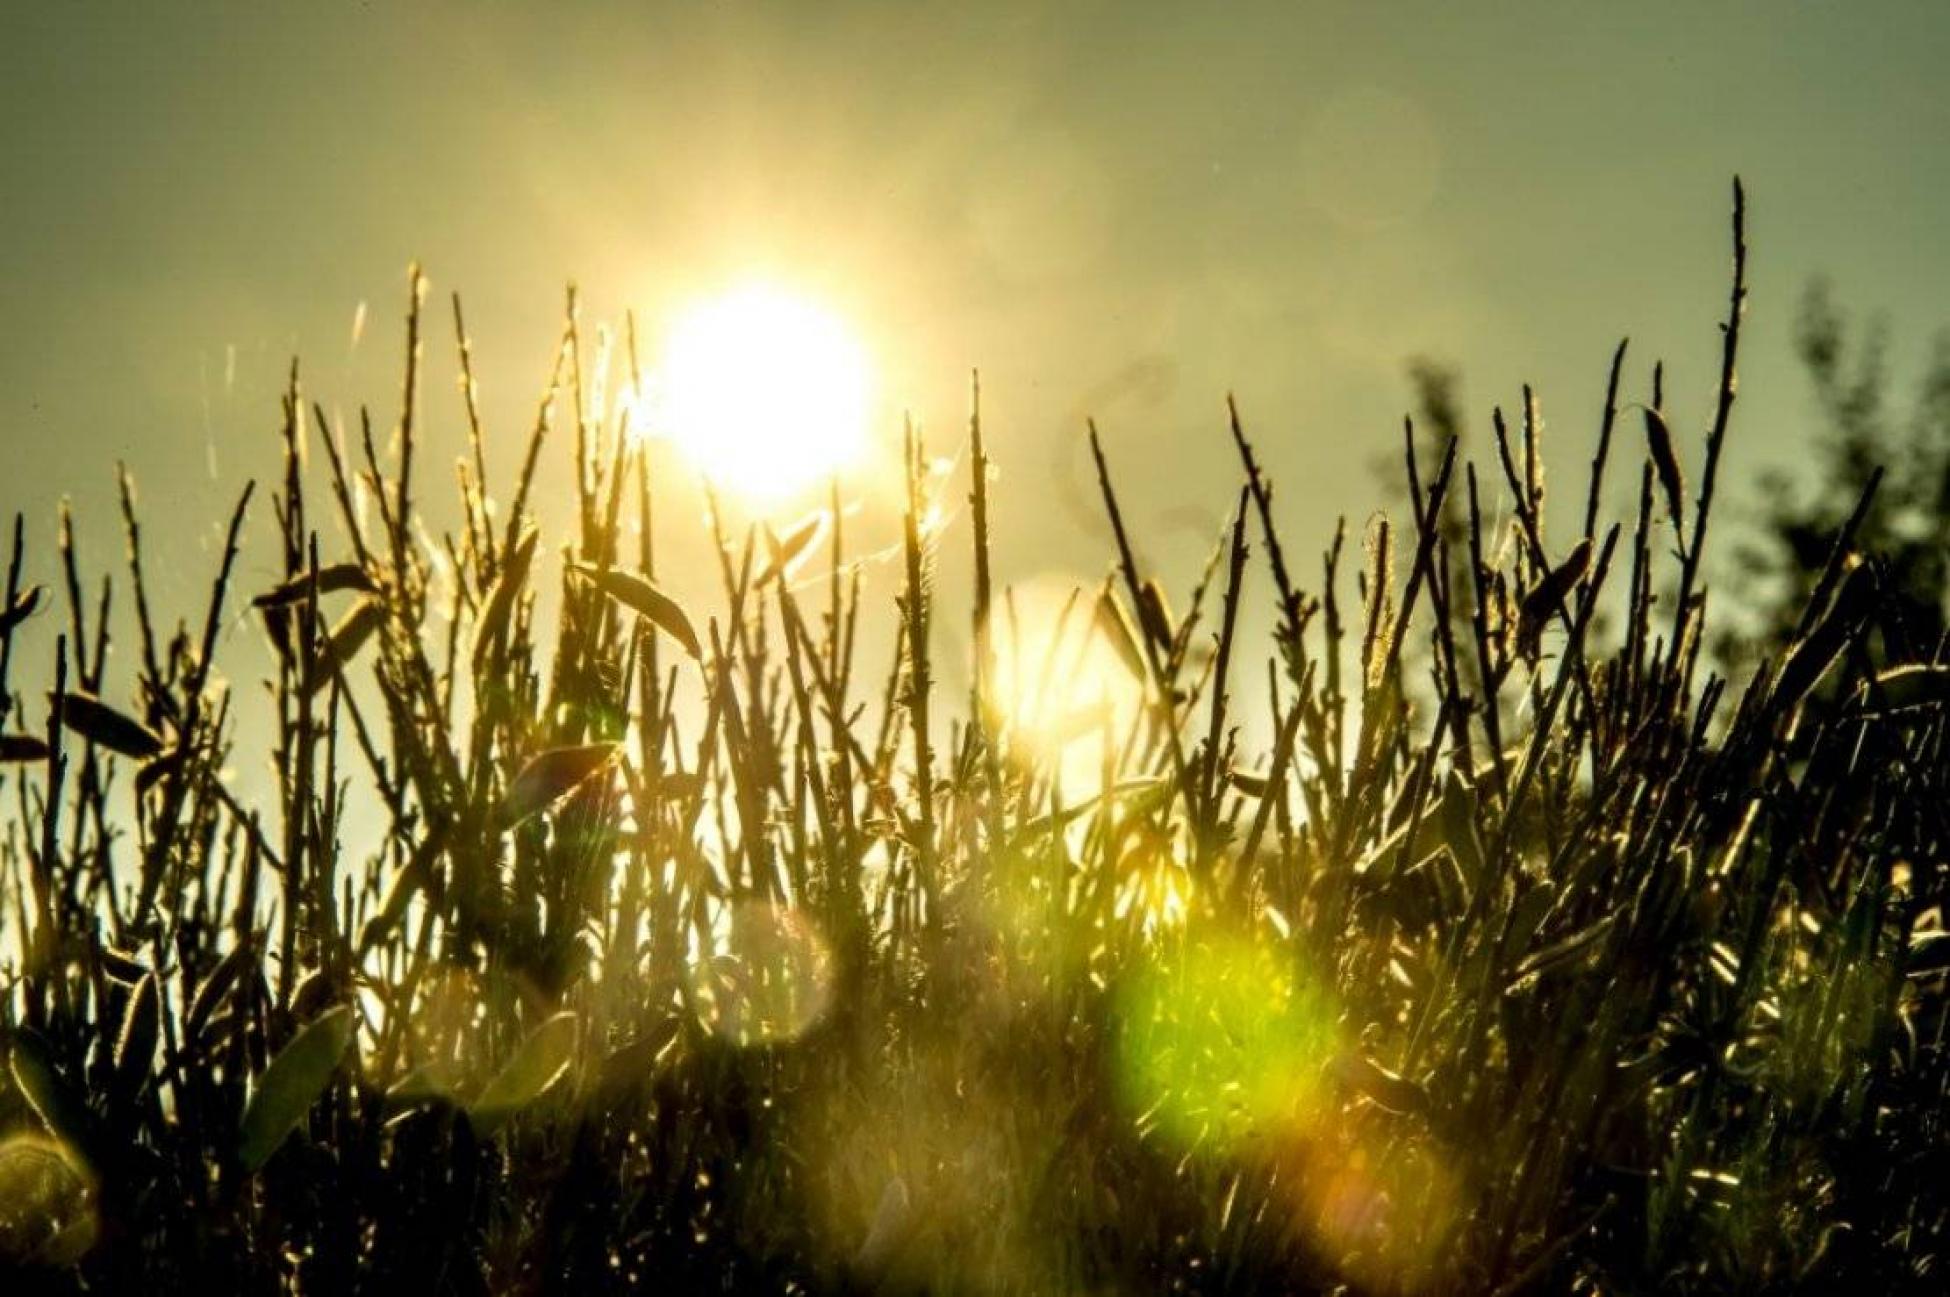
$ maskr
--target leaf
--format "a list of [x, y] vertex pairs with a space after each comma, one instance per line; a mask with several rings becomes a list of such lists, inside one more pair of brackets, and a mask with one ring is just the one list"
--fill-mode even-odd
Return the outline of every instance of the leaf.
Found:
[[1270, 777], [1266, 774], [1251, 772], [1235, 767], [1229, 767], [1225, 775], [1226, 781], [1242, 794], [1255, 798], [1264, 798], [1270, 788]]
[[1351, 872], [1363, 879], [1367, 886], [1383, 886], [1400, 864], [1400, 849], [1407, 836], [1408, 826], [1403, 824], [1394, 827], [1368, 845], [1352, 865]]
[[1666, 500], [1670, 516], [1677, 531], [1683, 531], [1684, 515], [1684, 488], [1683, 477], [1668, 425], [1658, 410], [1646, 406], [1643, 412], [1650, 456]]
[[1388, 869], [1376, 878], [1376, 902], [1406, 930], [1414, 931], [1438, 924], [1463, 910], [1463, 893], [1459, 869], [1452, 849], [1443, 844], [1422, 859], [1403, 869]]
[[96, 955], [106, 974], [111, 978], [126, 985], [137, 985], [152, 971], [135, 956], [106, 943], [96, 941]]
[[1918, 979], [1925, 978], [1950, 968], [1950, 931], [1932, 929], [1912, 933], [1904, 965], [1905, 977]]
[[1592, 541], [1587, 537], [1579, 540], [1563, 563], [1548, 573], [1522, 600], [1519, 610], [1518, 640], [1520, 645], [1535, 646], [1546, 623], [1562, 609], [1567, 598], [1589, 566], [1592, 552]]
[[1173, 615], [1163, 588], [1155, 579], [1147, 578], [1140, 587], [1137, 608], [1139, 625], [1161, 654], [1168, 654], [1176, 638], [1176, 632]]
[[482, 669], [495, 645], [504, 640], [519, 595], [527, 580], [538, 539], [538, 531], [531, 527], [524, 530], [504, 559], [484, 602], [476, 622], [472, 662], [477, 670]]
[[680, 643], [692, 658], [701, 658], [701, 645], [690, 620], [680, 605], [649, 582], [632, 574], [611, 568], [601, 568], [578, 563], [570, 569], [593, 584], [610, 598], [637, 612]]
[[508, 1118], [540, 1096], [567, 1070], [575, 1049], [579, 1023], [576, 1014], [566, 1010], [544, 1021], [523, 1041], [504, 1067], [490, 1080], [468, 1109], [470, 1120], [478, 1133], [487, 1134], [499, 1128]]
[[427, 1104], [452, 1102], [455, 1088], [452, 1065], [437, 1061], [414, 1067], [398, 1079], [385, 1093], [382, 1109], [390, 1116]]
[[1906, 710], [1950, 703], [1950, 666], [1916, 663], [1891, 668], [1876, 675], [1875, 688], [1879, 698], [1879, 710], [1886, 711]]
[[291, 994], [290, 1011], [298, 1022], [309, 1022], [320, 1016], [324, 1010], [336, 1003], [342, 998], [339, 980], [324, 967], [311, 969], [300, 979]]
[[765, 531], [770, 556], [767, 566], [754, 583], [761, 587], [773, 579], [788, 577], [800, 558], [826, 533], [829, 517], [827, 510], [817, 510], [795, 526], [782, 539], [774, 536], [768, 525]]
[[436, 829], [417, 847], [395, 877], [379, 907], [362, 929], [359, 948], [362, 953], [388, 938], [404, 917], [411, 900], [432, 881], [433, 868], [446, 842], [446, 832]]
[[[316, 574], [316, 590], [319, 595], [348, 591], [374, 592], [376, 588], [370, 576], [360, 563], [346, 562], [319, 568]], [[251, 603], [255, 608], [268, 609], [302, 603], [307, 599], [312, 588], [312, 574], [306, 571], [254, 598]]]
[[1667, 1086], [1691, 1072], [1709, 1065], [1715, 1056], [1714, 1051], [1699, 1037], [1690, 1033], [1671, 1038], [1640, 1057], [1619, 1060], [1614, 1064], [1617, 1080], [1626, 1095], [1635, 1095], [1657, 1087]]
[[254, 958], [254, 946], [247, 943], [236, 946], [219, 960], [195, 992], [184, 1019], [182, 1035], [186, 1043], [197, 1042], [215, 1010], [235, 984], [244, 966]]
[[549, 749], [530, 760], [517, 775], [501, 805], [500, 816], [503, 827], [512, 827], [560, 800], [593, 774], [605, 767], [617, 750], [615, 742]]
[[18, 592], [11, 603], [4, 611], [0, 611], [0, 639], [10, 635], [12, 631], [35, 613], [45, 592], [45, 586], [35, 585]]
[[137, 770], [132, 783], [138, 800], [162, 779], [184, 768], [191, 751], [188, 746], [180, 744], [174, 748], [144, 762]]
[[1875, 580], [1867, 564], [1858, 564], [1849, 571], [1822, 620], [1787, 652], [1775, 681], [1774, 697], [1783, 708], [1793, 707], [1817, 686], [1869, 614], [1875, 598]]
[[290, 606], [273, 606], [259, 610], [268, 638], [281, 662], [288, 663], [293, 661], [292, 639], [294, 618]]
[[1557, 888], [1550, 886], [1521, 886], [1511, 903], [1505, 923], [1505, 933], [1495, 948], [1500, 952], [1519, 952], [1529, 950], [1549, 919], [1561, 895]]
[[1439, 815], [1443, 833], [1452, 855], [1472, 891], [1480, 884], [1485, 868], [1485, 851], [1477, 828], [1472, 792], [1460, 774], [1452, 770], [1446, 778], [1439, 808]]
[[1121, 604], [1106, 583], [1097, 600], [1095, 611], [1095, 625], [1127, 670], [1140, 682], [1147, 677], [1145, 662], [1129, 620]]
[[357, 1030], [350, 1005], [333, 1008], [299, 1031], [279, 1052], [258, 1079], [240, 1126], [238, 1157], [247, 1171], [258, 1171], [303, 1119], [334, 1075]]
[[331, 631], [324, 646], [312, 664], [312, 673], [306, 690], [315, 694], [334, 678], [343, 672], [353, 658], [377, 629], [383, 620], [384, 607], [377, 599], [368, 598], [358, 601]]
[[1424, 1087], [1379, 1065], [1365, 1055], [1354, 1050], [1338, 1055], [1334, 1062], [1335, 1073], [1347, 1087], [1361, 1094], [1380, 1107], [1395, 1114], [1425, 1116], [1433, 1110], [1433, 1102]]
[[45, 760], [51, 752], [45, 741], [37, 737], [29, 735], [0, 735], [0, 763], [25, 763]]
[[634, 1091], [653, 1077], [660, 1061], [681, 1031], [683, 1019], [673, 1014], [658, 1021], [636, 1040], [610, 1053], [602, 1062], [599, 1077], [601, 1091], [612, 1098]]
[[1170, 796], [1172, 785], [1162, 778], [1142, 777], [1120, 781], [1104, 792], [1063, 808], [1060, 813], [1052, 812], [1024, 821], [1011, 839], [1011, 847], [1018, 847], [1053, 828], [1060, 828], [1105, 804], [1129, 799], [1129, 814], [1136, 816], [1147, 814], [1160, 802]]
[[1617, 919], [1613, 913], [1551, 945], [1531, 953], [1515, 968], [1506, 992], [1518, 992], [1549, 975], [1564, 971], [1586, 955], [1611, 932]]
[[9, 1055], [9, 1067], [15, 1084], [37, 1116], [53, 1135], [70, 1144], [85, 1147], [94, 1126], [94, 1120], [80, 1098], [69, 1086], [52, 1060], [48, 1045], [41, 1036], [28, 1028], [14, 1031]]
[[124, 1101], [133, 1099], [139, 1091], [153, 1061], [160, 1028], [160, 993], [155, 973], [151, 972], [144, 975], [134, 988], [125, 1011], [114, 1054], [114, 1091]]
[[63, 724], [99, 746], [136, 759], [147, 759], [155, 756], [164, 749], [163, 739], [141, 722], [86, 693], [70, 691], [60, 697]]

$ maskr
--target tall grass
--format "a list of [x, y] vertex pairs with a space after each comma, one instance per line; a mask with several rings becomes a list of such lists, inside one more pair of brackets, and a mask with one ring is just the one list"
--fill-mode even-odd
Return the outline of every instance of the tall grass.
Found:
[[[907, 435], [897, 651], [877, 670], [856, 652], [863, 599], [837, 505], [807, 527], [716, 536], [723, 602], [685, 608], [657, 583], [652, 478], [642, 452], [584, 391], [585, 344], [573, 313], [504, 510], [494, 508], [464, 322], [453, 304], [470, 441], [459, 471], [460, 527], [436, 550], [420, 528], [424, 282], [413, 274], [399, 423], [343, 444], [290, 378], [276, 488], [241, 492], [207, 605], [173, 629], [146, 594], [144, 537], [124, 479], [135, 678], [109, 672], [110, 582], [93, 598], [64, 529], [65, 626], [31, 703], [10, 691], [15, 630], [48, 604], [17, 519], [0, 638], [8, 1087], [0, 1098], [0, 1247], [16, 1273], [47, 1289], [1115, 1292], [1723, 1291], [1942, 1283], [1949, 665], [1873, 666], [1862, 643], [1879, 598], [1877, 562], [1840, 533], [1793, 644], [1737, 689], [1703, 660], [1709, 526], [1735, 391], [1747, 252], [1736, 186], [1733, 273], [1714, 412], [1702, 442], [1675, 425], [1655, 379], [1638, 439], [1618, 423], [1627, 349], [1615, 354], [1585, 491], [1567, 505], [1547, 494], [1534, 399], [1481, 465], [1406, 432], [1407, 518], [1370, 529], [1350, 603], [1341, 533], [1314, 566], [1283, 543], [1273, 484], [1237, 411], [1213, 451], [1240, 457], [1238, 508], [1182, 614], [1137, 559], [1106, 438], [1088, 430], [1116, 554], [1106, 583], [1037, 605], [991, 572], [988, 537], [1014, 502], [992, 495], [978, 406], [970, 431], [972, 555], [929, 507], [919, 434]], [[936, 684], [934, 571], [972, 562], [973, 688], [961, 698]], [[247, 605], [277, 650], [265, 689], [225, 688], [214, 661], [220, 628]], [[574, 450], [575, 529], [543, 541], [529, 517], [537, 464], [566, 431]], [[283, 564], [275, 589], [239, 589], [239, 542], [269, 512]], [[1238, 614], [1269, 577], [1278, 631], [1255, 661]], [[246, 799], [222, 775], [238, 757], [275, 768], [268, 796]], [[1606, 473], [1637, 483], [1635, 513], [1606, 521]], [[308, 499], [303, 461], [323, 453], [330, 497]], [[370, 856], [343, 846], [368, 813], [383, 829]], [[232, 752], [247, 708], [270, 750]], [[1270, 750], [1244, 749], [1246, 717], [1268, 725]]]

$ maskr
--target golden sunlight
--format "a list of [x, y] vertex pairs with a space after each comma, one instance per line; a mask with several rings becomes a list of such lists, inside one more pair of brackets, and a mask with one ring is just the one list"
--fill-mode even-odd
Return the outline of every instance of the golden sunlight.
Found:
[[871, 372], [864, 349], [844, 320], [813, 302], [765, 284], [749, 284], [695, 305], [675, 322], [667, 340], [652, 397], [650, 433], [666, 437], [715, 484], [767, 501], [780, 499], [858, 461], [865, 449]]

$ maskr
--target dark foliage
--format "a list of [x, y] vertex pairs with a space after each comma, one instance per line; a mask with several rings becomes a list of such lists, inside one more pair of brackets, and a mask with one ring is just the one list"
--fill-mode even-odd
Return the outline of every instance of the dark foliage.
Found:
[[[416, 518], [422, 280], [413, 275], [403, 407], [391, 449], [340, 442], [291, 381], [272, 507], [283, 563], [271, 592], [236, 590], [236, 539], [263, 516], [244, 491], [207, 608], [172, 632], [147, 599], [136, 510], [125, 509], [137, 670], [108, 678], [109, 591], [89, 599], [71, 542], [62, 546], [67, 625], [32, 704], [8, 693], [16, 633], [42, 598], [17, 524], [0, 638], [5, 756], [0, 1233], [12, 1292], [1111, 1292], [1938, 1291], [1946, 1242], [1945, 1039], [1950, 690], [1881, 544], [1874, 502], [1811, 541], [1796, 621], [1737, 692], [1703, 661], [1709, 523], [1734, 396], [1747, 249], [1736, 191], [1734, 273], [1714, 415], [1701, 436], [1671, 428], [1673, 462], [1617, 422], [1621, 346], [1585, 492], [1547, 501], [1533, 400], [1482, 465], [1406, 436], [1409, 518], [1369, 533], [1357, 603], [1343, 603], [1342, 540], [1303, 568], [1279, 536], [1271, 486], [1235, 413], [1239, 508], [1182, 616], [1137, 562], [1098, 430], [1089, 433], [1117, 546], [1113, 579], [1047, 611], [989, 586], [988, 537], [1011, 503], [990, 497], [979, 411], [972, 429], [975, 686], [965, 708], [933, 682], [933, 570], [946, 557], [919, 438], [908, 442], [898, 652], [863, 688], [854, 650], [861, 586], [833, 509], [819, 543], [718, 535], [725, 603], [706, 617], [657, 587], [649, 471], [634, 444], [594, 418], [574, 309], [507, 511], [488, 509], [489, 466], [467, 376], [462, 528], [430, 549]], [[563, 425], [573, 437], [578, 526], [553, 550], [527, 531], [534, 465]], [[212, 662], [220, 625], [262, 592], [254, 609], [279, 653], [267, 690], [226, 689]], [[241, 708], [267, 708], [275, 794], [251, 805], [222, 779]], [[1276, 599], [1277, 640], [1254, 671], [1234, 628], [1258, 572]], [[1637, 513], [1614, 525], [1597, 508], [1607, 469], [1637, 481]], [[329, 528], [306, 493], [306, 443], [329, 470]], [[344, 847], [360, 821], [382, 829], [370, 855]], [[1273, 738], [1248, 751], [1239, 729], [1257, 711]]]

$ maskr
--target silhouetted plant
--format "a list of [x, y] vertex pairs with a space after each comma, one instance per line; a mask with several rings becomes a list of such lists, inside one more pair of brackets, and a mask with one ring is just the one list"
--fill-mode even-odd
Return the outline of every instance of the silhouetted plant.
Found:
[[[207, 603], [174, 628], [149, 598], [138, 512], [123, 492], [138, 657], [132, 680], [109, 672], [110, 587], [93, 600], [64, 527], [65, 624], [32, 705], [8, 691], [16, 630], [48, 605], [17, 522], [0, 624], [6, 812], [0, 871], [8, 1082], [0, 1098], [0, 1245], [23, 1286], [92, 1291], [1352, 1291], [1379, 1292], [1935, 1290], [1942, 1264], [1950, 700], [1944, 668], [1872, 636], [1896, 597], [1881, 565], [1857, 561], [1869, 510], [1856, 509], [1826, 545], [1795, 628], [1737, 693], [1703, 661], [1707, 540], [1745, 306], [1744, 204], [1735, 186], [1734, 269], [1714, 413], [1702, 436], [1666, 425], [1656, 368], [1645, 441], [1617, 429], [1620, 347], [1586, 488], [1565, 505], [1545, 492], [1536, 408], [1494, 423], [1493, 463], [1405, 437], [1408, 519], [1371, 528], [1350, 602], [1339, 533], [1316, 567], [1282, 542], [1274, 491], [1236, 407], [1227, 430], [1245, 477], [1211, 567], [1179, 604], [1138, 561], [1115, 490], [1111, 430], [1088, 430], [1116, 548], [1110, 581], [1054, 594], [997, 584], [988, 544], [1013, 502], [991, 491], [978, 402], [971, 430], [975, 672], [965, 701], [937, 685], [933, 575], [950, 557], [919, 435], [906, 440], [896, 651], [872, 677], [857, 650], [862, 584], [837, 494], [821, 519], [734, 534], [709, 510], [724, 599], [709, 612], [659, 586], [652, 476], [639, 446], [596, 410], [574, 298], [505, 512], [495, 508], [462, 313], [453, 303], [467, 425], [458, 532], [430, 539], [418, 525], [424, 280], [412, 273], [400, 418], [344, 437], [289, 379], [271, 507], [283, 568], [262, 592], [239, 589], [238, 541], [268, 511], [246, 487]], [[573, 446], [576, 526], [544, 544], [528, 509], [540, 454], [559, 430]], [[229, 689], [214, 667], [218, 629], [248, 606], [277, 652], [265, 690]], [[261, 708], [276, 780], [260, 802], [224, 782], [241, 711]], [[1275, 599], [1276, 644], [1249, 668], [1237, 612], [1256, 597], [1257, 547]], [[1599, 506], [1608, 465], [1637, 478], [1634, 516], [1607, 523]], [[1266, 751], [1241, 741], [1247, 698], [1271, 724]], [[329, 522], [307, 488], [307, 457], [323, 456]], [[380, 830], [370, 855], [348, 849], [355, 814]]]

